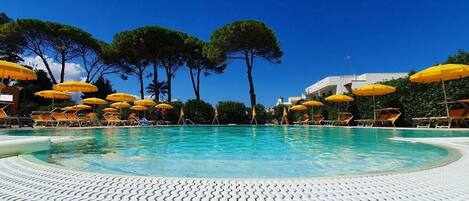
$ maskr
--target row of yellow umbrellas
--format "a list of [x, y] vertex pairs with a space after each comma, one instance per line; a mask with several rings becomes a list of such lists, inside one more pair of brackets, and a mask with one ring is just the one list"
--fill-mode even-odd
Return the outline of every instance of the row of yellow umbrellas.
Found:
[[[449, 112], [446, 92], [445, 85], [445, 81], [460, 79], [464, 78], [469, 77], [469, 65], [459, 64], [444, 64], [427, 68], [411, 76], [410, 77], [410, 81], [416, 83], [422, 83], [441, 82], [444, 96], [444, 100], [446, 111], [446, 115], [449, 116]], [[373, 110], [376, 110], [375, 96], [384, 95], [392, 93], [396, 91], [394, 87], [386, 85], [378, 84], [372, 84], [353, 90], [352, 94], [359, 96], [373, 96]], [[317, 101], [312, 100], [306, 102], [301, 105], [296, 105], [291, 108], [291, 110], [296, 111], [307, 110], [306, 106], [310, 106], [313, 107], [318, 106], [322, 106], [322, 103]], [[338, 102], [346, 102], [353, 101], [353, 98], [345, 95], [333, 95], [326, 98], [325, 101]], [[373, 111], [374, 120], [376, 117], [375, 111]]]
[[[383, 95], [395, 92], [395, 88], [391, 86], [378, 84], [372, 84], [362, 87], [361, 87], [353, 91], [353, 94], [360, 96], [373, 96], [373, 106], [374, 104], [373, 110], [375, 110], [375, 96], [378, 95]], [[351, 97], [346, 95], [339, 94], [335, 94], [337, 95], [332, 95], [326, 98], [325, 100], [331, 102], [337, 102], [338, 109], [338, 113], [340, 108], [338, 103], [345, 102], [350, 102], [355, 100]], [[312, 100], [304, 102], [302, 105], [296, 105], [291, 108], [291, 110], [296, 111], [306, 110], [308, 108], [305, 106], [313, 107], [311, 108], [318, 107], [325, 105], [321, 102], [313, 100]], [[313, 109], [312, 112], [311, 117], [313, 114]], [[375, 119], [375, 114], [374, 117]]]

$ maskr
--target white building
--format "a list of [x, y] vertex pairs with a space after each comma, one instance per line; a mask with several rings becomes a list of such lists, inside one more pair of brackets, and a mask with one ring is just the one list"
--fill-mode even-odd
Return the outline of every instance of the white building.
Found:
[[288, 101], [284, 101], [284, 98], [282, 97], [280, 97], [277, 99], [276, 106], [281, 105], [288, 105], [286, 106], [294, 105], [303, 98], [300, 96], [295, 96], [293, 97], [288, 97]]
[[303, 95], [304, 99], [312, 99], [318, 96], [325, 96], [329, 94], [340, 94], [366, 85], [404, 77], [407, 76], [407, 73], [364, 73], [366, 74], [356, 75], [333, 76], [329, 76], [321, 80], [306, 88]]

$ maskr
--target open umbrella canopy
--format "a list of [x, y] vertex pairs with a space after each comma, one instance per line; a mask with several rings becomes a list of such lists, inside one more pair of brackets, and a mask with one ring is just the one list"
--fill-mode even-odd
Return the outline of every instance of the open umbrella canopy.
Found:
[[160, 109], [174, 109], [172, 108], [174, 107], [169, 104], [163, 103], [161, 103], [157, 105], [156, 104], [155, 108]]
[[93, 97], [91, 98], [87, 98], [82, 100], [81, 102], [85, 104], [96, 105], [103, 105], [107, 104], [107, 101], [104, 100], [99, 98]]
[[142, 100], [137, 100], [133, 103], [135, 103], [135, 105], [148, 106], [155, 106], [156, 104], [153, 100], [145, 99], [140, 99]]
[[414, 74], [410, 77], [411, 82], [420, 83], [438, 82], [451, 80], [464, 78], [469, 76], [469, 65], [459, 64], [444, 64], [442, 65], [432, 66]]
[[132, 106], [126, 102], [116, 102], [114, 103], [109, 106], [116, 108], [128, 108]]
[[442, 65], [432, 66], [410, 76], [410, 81], [416, 83], [421, 83], [440, 82], [442, 83], [442, 87], [447, 116], [449, 116], [449, 111], [445, 86], [445, 81], [453, 80], [457, 79], [461, 79], [469, 76], [469, 65], [459, 64], [444, 64]]
[[32, 70], [15, 63], [6, 61], [0, 60], [0, 77], [3, 79], [25, 80], [35, 80], [38, 78], [37, 77], [36, 73]]
[[136, 98], [133, 96], [129, 94], [125, 93], [115, 93], [108, 95], [106, 98], [106, 100], [113, 101], [134, 101]]
[[396, 88], [391, 86], [379, 84], [370, 84], [356, 89], [351, 92], [354, 94], [360, 96], [368, 96], [383, 95], [392, 93], [396, 91]]
[[64, 82], [53, 86], [54, 91], [55, 90], [73, 92], [97, 92], [98, 90], [99, 89], [95, 86], [91, 84], [84, 82], [74, 81], [70, 81], [68, 82]]
[[292, 106], [290, 109], [290, 110], [295, 111], [303, 111], [307, 109], [307, 107], [303, 105], [294, 105], [296, 106]]
[[44, 91], [40, 91], [33, 94], [36, 96], [37, 96], [48, 99], [70, 99], [71, 97], [71, 95], [65, 92], [54, 90], [42, 90]]
[[140, 105], [135, 105], [130, 107], [131, 110], [142, 111], [149, 109], [148, 108], [144, 106]]
[[114, 108], [104, 108], [103, 111], [106, 112], [118, 112], [118, 109]]
[[76, 110], [87, 110], [92, 109], [92, 107], [88, 105], [78, 104], [70, 107], [74, 108]]
[[303, 103], [302, 104], [302, 105], [310, 107], [319, 107], [325, 105], [321, 102], [313, 100], [309, 100], [311, 101], [307, 101]]
[[79, 109], [80, 108], [75, 108], [71, 106], [66, 107], [62, 108], [62, 110], [69, 111], [78, 111]]
[[345, 95], [332, 95], [330, 96], [325, 98], [326, 101], [333, 102], [350, 102], [354, 100], [352, 97]]

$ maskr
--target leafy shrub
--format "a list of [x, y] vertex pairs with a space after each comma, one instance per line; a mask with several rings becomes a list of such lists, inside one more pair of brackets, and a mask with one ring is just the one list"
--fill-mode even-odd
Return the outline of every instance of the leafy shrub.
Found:
[[247, 109], [245, 105], [243, 103], [231, 101], [220, 101], [217, 105], [218, 110], [220, 117], [219, 115], [219, 120], [221, 124], [227, 124], [231, 123], [242, 124], [249, 123], [249, 117], [247, 113]]
[[212, 106], [212, 105], [201, 100], [192, 99], [187, 101], [184, 106], [184, 110], [186, 117], [190, 119], [194, 122], [200, 124], [204, 124], [211, 123], [212, 120], [214, 116], [214, 110]]

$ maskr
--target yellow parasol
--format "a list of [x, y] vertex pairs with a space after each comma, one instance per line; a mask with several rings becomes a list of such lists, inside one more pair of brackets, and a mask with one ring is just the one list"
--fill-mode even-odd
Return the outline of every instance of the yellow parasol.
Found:
[[257, 114], [256, 113], [256, 112], [255, 108], [252, 108], [252, 112], [251, 113], [254, 118]]
[[288, 113], [286, 107], [284, 107], [283, 110], [282, 118], [280, 124], [284, 124], [282, 123], [286, 122], [284, 123], [288, 125]]
[[77, 105], [71, 106], [74, 110], [87, 110], [92, 109], [91, 106], [88, 105], [78, 104]]
[[149, 109], [148, 108], [144, 106], [140, 105], [135, 105], [130, 107], [131, 110], [142, 111]]
[[114, 108], [104, 108], [103, 111], [106, 112], [118, 112], [118, 109]]
[[157, 105], [156, 104], [155, 108], [160, 109], [173, 109], [173, 106], [170, 105], [165, 103], [161, 103]]
[[307, 107], [303, 105], [294, 105], [296, 106], [292, 106], [290, 109], [290, 110], [295, 111], [303, 111], [307, 109]]
[[70, 99], [71, 97], [68, 93], [60, 91], [54, 90], [42, 90], [44, 91], [40, 91], [33, 94], [36, 96], [37, 96], [48, 99], [52, 99], [52, 101], [51, 108], [54, 109], [54, 103], [55, 99]]
[[53, 86], [54, 91], [55, 90], [73, 92], [97, 92], [98, 90], [99, 89], [95, 86], [91, 84], [84, 82], [74, 81], [70, 81], [68, 82], [64, 82]]
[[351, 97], [346, 95], [332, 95], [328, 97], [327, 96], [325, 100], [331, 102], [350, 102], [355, 100]]
[[81, 102], [85, 104], [88, 104], [93, 105], [93, 113], [95, 109], [95, 105], [103, 105], [107, 104], [107, 101], [104, 100], [99, 98], [93, 97], [91, 98], [87, 98], [82, 100]]
[[142, 100], [137, 100], [133, 103], [135, 103], [135, 105], [148, 106], [155, 106], [156, 104], [153, 100], [145, 99], [140, 99]]
[[69, 111], [76, 111], [80, 108], [75, 108], [71, 106], [66, 107], [62, 108], [62, 110]]
[[34, 71], [30, 69], [15, 63], [6, 61], [0, 60], [0, 75], [3, 83], [3, 79], [24, 80], [35, 80], [37, 79], [37, 75]]
[[305, 106], [311, 107], [311, 117], [313, 117], [314, 113], [314, 107], [320, 107], [324, 105], [322, 102], [317, 101], [313, 100], [308, 100], [310, 101], [307, 101], [301, 104]]
[[332, 95], [325, 98], [326, 101], [333, 102], [337, 102], [337, 111], [338, 119], [340, 118], [339, 114], [340, 110], [340, 102], [350, 102], [355, 100], [351, 97], [346, 95], [335, 94], [337, 95]]
[[180, 113], [178, 121], [178, 124], [185, 124], [185, 115], [182, 107], [181, 106]]
[[116, 102], [114, 103], [113, 103], [109, 106], [116, 108], [118, 108], [120, 110], [119, 114], [122, 118], [121, 114], [122, 116], [122, 108], [128, 108], [132, 106], [126, 102]]
[[376, 109], [375, 96], [378, 95], [384, 95], [392, 93], [396, 91], [396, 88], [391, 86], [379, 84], [369, 84], [371, 85], [367, 85], [354, 90], [353, 91], [352, 93], [358, 96], [373, 96], [373, 118], [376, 119], [376, 115], [375, 111]]
[[116, 108], [127, 108], [131, 107], [130, 104], [129, 104], [126, 102], [116, 102], [114, 103], [113, 103], [109, 106]]
[[125, 93], [115, 93], [108, 95], [106, 98], [106, 100], [113, 101], [134, 101], [136, 98], [133, 96], [129, 94]]
[[104, 105], [108, 103], [108, 102], [102, 99], [94, 97], [90, 98], [87, 98], [82, 100], [81, 102], [85, 104], [96, 105]]
[[459, 64], [444, 64], [442, 65], [432, 66], [410, 76], [410, 81], [416, 83], [422, 83], [441, 82], [443, 90], [444, 96], [444, 101], [446, 109], [447, 116], [449, 116], [449, 112], [446, 93], [445, 86], [445, 81], [453, 80], [457, 79], [461, 79], [469, 76], [469, 65]]

